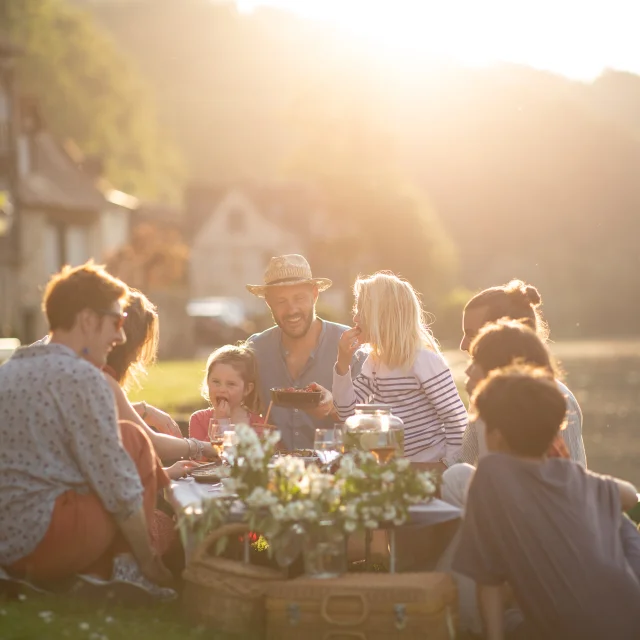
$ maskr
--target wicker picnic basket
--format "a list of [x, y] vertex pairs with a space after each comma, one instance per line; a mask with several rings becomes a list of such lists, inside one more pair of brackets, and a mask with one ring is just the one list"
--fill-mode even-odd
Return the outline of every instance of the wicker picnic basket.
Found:
[[259, 634], [263, 632], [265, 624], [265, 591], [268, 585], [284, 579], [284, 575], [278, 571], [268, 567], [254, 566], [247, 563], [213, 555], [210, 550], [220, 538], [227, 536], [240, 536], [249, 532], [249, 528], [244, 524], [237, 523], [224, 525], [209, 533], [205, 540], [196, 548], [184, 572], [183, 608], [191, 616], [216, 629], [227, 633], [242, 634]]
[[320, 580], [304, 577], [270, 585], [267, 592], [266, 606], [267, 612], [266, 640], [395, 640], [455, 640], [458, 622], [458, 602], [455, 582], [449, 573], [406, 573], [390, 574], [368, 573], [350, 573], [337, 578]]

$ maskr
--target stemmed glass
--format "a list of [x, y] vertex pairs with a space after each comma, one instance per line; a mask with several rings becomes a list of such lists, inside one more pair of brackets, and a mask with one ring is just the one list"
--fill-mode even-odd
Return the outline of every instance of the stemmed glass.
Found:
[[342, 430], [341, 425], [337, 425], [329, 428], [317, 428], [315, 431], [314, 448], [323, 464], [328, 464], [337, 458], [340, 453], [342, 445]]
[[220, 447], [223, 443], [224, 430], [224, 426], [219, 420], [215, 418], [211, 418], [209, 422], [208, 432], [208, 436], [209, 440], [213, 446]]

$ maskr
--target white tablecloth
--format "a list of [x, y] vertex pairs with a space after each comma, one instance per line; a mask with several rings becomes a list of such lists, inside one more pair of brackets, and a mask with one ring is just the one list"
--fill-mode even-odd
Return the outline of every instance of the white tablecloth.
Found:
[[[196, 507], [220, 494], [220, 485], [210, 485], [196, 482], [191, 478], [174, 481], [171, 486], [175, 500], [182, 510], [189, 506]], [[456, 507], [438, 499], [433, 499], [427, 503], [410, 506], [411, 521], [407, 524], [429, 526], [456, 519], [461, 517], [461, 510]], [[241, 517], [243, 508], [239, 505], [232, 509], [231, 515], [233, 519]]]

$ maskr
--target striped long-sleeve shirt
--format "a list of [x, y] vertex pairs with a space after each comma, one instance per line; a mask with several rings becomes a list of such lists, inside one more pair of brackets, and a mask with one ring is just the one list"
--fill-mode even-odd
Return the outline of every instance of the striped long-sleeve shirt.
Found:
[[450, 369], [441, 354], [423, 348], [417, 355], [413, 366], [407, 371], [399, 369], [391, 370], [368, 357], [363, 364], [361, 372], [352, 382], [350, 372], [343, 376], [338, 375], [334, 368], [332, 392], [336, 409], [342, 421], [354, 413], [356, 404], [386, 404], [391, 407], [393, 414], [401, 418], [405, 426], [405, 456], [416, 462], [436, 462], [444, 458], [448, 463], [453, 464], [459, 456], [463, 434], [468, 423], [467, 412], [455, 385]]

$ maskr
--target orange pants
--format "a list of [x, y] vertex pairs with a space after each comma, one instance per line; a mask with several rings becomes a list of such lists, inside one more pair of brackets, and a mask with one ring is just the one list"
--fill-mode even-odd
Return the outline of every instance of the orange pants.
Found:
[[[60, 495], [56, 500], [49, 527], [43, 539], [30, 554], [8, 567], [9, 573], [17, 577], [25, 577], [36, 582], [54, 581], [79, 573], [93, 574], [108, 579], [111, 575], [113, 556], [130, 550], [113, 516], [107, 512], [98, 496], [94, 494], [80, 494], [71, 490]], [[152, 526], [158, 490], [167, 486], [169, 482], [149, 438], [142, 428], [131, 422], [121, 421], [119, 425], [124, 448], [134, 461], [144, 489], [143, 501], [148, 527]]]

